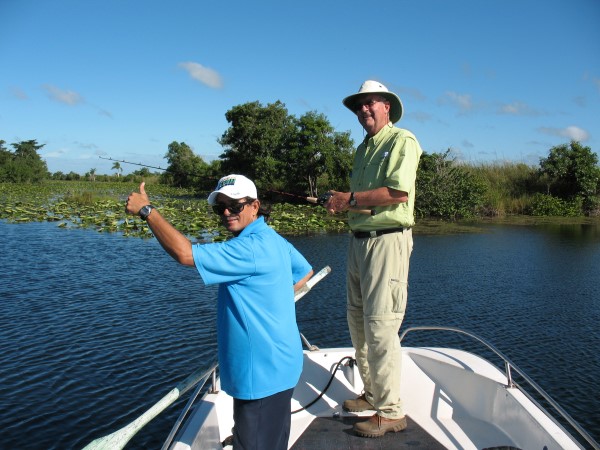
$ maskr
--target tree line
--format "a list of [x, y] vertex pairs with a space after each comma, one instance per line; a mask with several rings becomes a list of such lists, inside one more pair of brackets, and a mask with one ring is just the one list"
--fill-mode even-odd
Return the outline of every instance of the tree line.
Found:
[[[218, 179], [225, 173], [241, 173], [254, 180], [261, 193], [268, 193], [273, 201], [293, 201], [294, 197], [316, 196], [330, 189], [348, 190], [355, 145], [348, 132], [337, 132], [324, 115], [313, 111], [298, 117], [289, 114], [284, 104], [278, 101], [264, 106], [257, 101], [235, 106], [225, 114], [229, 126], [218, 141], [224, 150], [218, 159], [208, 164], [184, 142], [171, 142], [165, 155], [168, 165], [164, 173], [151, 172], [146, 166], [128, 176], [121, 176], [122, 168], [117, 160], [113, 165], [117, 180], [156, 177], [159, 182], [172, 186], [192, 188], [200, 193], [211, 190]], [[547, 158], [541, 158], [538, 167], [514, 163], [475, 166], [458, 162], [453, 158], [451, 149], [440, 153], [424, 153], [418, 170], [416, 208], [418, 216], [448, 219], [517, 214], [562, 216], [600, 215], [600, 169], [597, 156], [591, 149], [576, 141], [550, 148]], [[52, 179], [81, 179], [78, 174], [49, 173], [46, 164], [37, 153], [43, 146], [32, 140], [11, 144], [13, 151], [5, 147], [5, 141], [0, 140], [0, 182], [29, 183]], [[96, 175], [96, 169], [92, 169], [83, 176], [91, 181], [115, 180], [110, 175]]]

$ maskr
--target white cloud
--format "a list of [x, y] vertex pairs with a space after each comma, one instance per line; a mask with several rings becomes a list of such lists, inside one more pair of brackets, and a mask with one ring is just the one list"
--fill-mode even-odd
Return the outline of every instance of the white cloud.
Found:
[[474, 105], [470, 94], [459, 94], [455, 92], [450, 91], [445, 93], [443, 97], [439, 101], [440, 104], [449, 104], [457, 107], [463, 112], [472, 110]]
[[563, 130], [563, 135], [570, 138], [570, 139], [583, 142], [588, 140], [590, 136], [588, 132], [578, 127], [574, 126], [569, 126]]
[[542, 127], [538, 130], [545, 134], [562, 137], [567, 139], [582, 142], [586, 141], [591, 137], [587, 131], [576, 126], [569, 126], [565, 128]]
[[65, 156], [68, 152], [68, 150], [64, 149], [60, 149], [58, 150], [53, 151], [46, 153], [45, 153], [42, 155], [46, 158], [59, 158]]
[[432, 115], [428, 113], [421, 111], [417, 111], [412, 113], [408, 114], [409, 117], [414, 120], [418, 122], [423, 123], [428, 122], [432, 120]]
[[499, 113], [502, 114], [516, 115], [520, 116], [524, 115], [535, 116], [539, 114], [533, 109], [526, 104], [521, 102], [516, 101], [509, 104], [504, 104], [499, 107]]
[[28, 95], [21, 89], [17, 87], [11, 87], [10, 90], [11, 90], [11, 94], [16, 98], [20, 100], [26, 100], [28, 99]]
[[589, 72], [585, 72], [583, 75], [583, 80], [586, 81], [591, 81], [591, 82], [598, 90], [600, 93], [600, 78], [597, 77], [590, 74]]
[[212, 88], [221, 88], [223, 84], [221, 77], [218, 72], [212, 69], [203, 66], [197, 63], [193, 62], [183, 62], [178, 64], [178, 66], [184, 69], [194, 79]]
[[73, 106], [74, 105], [80, 104], [85, 102], [82, 96], [75, 92], [62, 90], [55, 86], [46, 84], [42, 86], [47, 92], [49, 97], [53, 100]]
[[398, 87], [397, 91], [401, 98], [405, 97], [409, 97], [417, 100], [422, 101], [426, 100], [426, 97], [419, 89], [415, 88], [410, 88]]
[[474, 148], [474, 144], [468, 140], [466, 139], [464, 139], [461, 143], [464, 147], [469, 148]]

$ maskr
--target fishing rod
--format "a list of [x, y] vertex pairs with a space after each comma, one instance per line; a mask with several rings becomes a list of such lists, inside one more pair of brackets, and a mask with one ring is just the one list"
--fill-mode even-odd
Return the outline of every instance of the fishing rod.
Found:
[[[317, 204], [323, 207], [325, 204], [333, 194], [329, 192], [325, 193], [318, 197], [307, 196], [303, 196], [279, 191], [271, 189], [266, 190], [266, 192], [271, 192], [281, 194], [283, 195], [296, 197], [304, 200], [310, 203]], [[166, 171], [170, 169], [140, 163], [136, 163], [128, 161], [122, 160], [113, 159], [112, 157], [106, 157], [98, 156], [102, 159], [134, 165]], [[369, 215], [374, 216], [377, 212], [373, 209], [369, 210], [365, 209], [358, 209], [350, 208], [349, 210], [356, 213]]]
[[111, 157], [105, 157], [99, 156], [100, 159], [103, 159], [122, 163], [140, 166], [150, 168], [166, 171], [170, 170], [167, 168], [158, 167], [140, 163], [136, 163], [123, 160], [114, 159]]

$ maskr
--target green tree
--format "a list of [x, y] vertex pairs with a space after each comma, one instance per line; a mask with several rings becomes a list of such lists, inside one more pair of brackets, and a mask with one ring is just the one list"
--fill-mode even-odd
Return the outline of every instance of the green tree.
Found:
[[13, 157], [13, 154], [4, 146], [5, 142], [4, 140], [0, 140], [0, 182], [4, 182], [9, 181], [8, 177], [9, 169], [11, 165]]
[[14, 150], [13, 153], [4, 147], [5, 141], [0, 141], [0, 181], [23, 183], [39, 182], [50, 177], [46, 164], [37, 153], [44, 145], [39, 145], [36, 140], [30, 140], [11, 144]]
[[336, 132], [324, 115], [316, 112], [309, 112], [297, 119], [289, 114], [283, 103], [278, 101], [264, 106], [257, 102], [248, 103], [234, 107], [226, 113], [226, 118], [231, 125], [218, 142], [225, 147], [220, 166], [222, 173], [241, 173], [254, 180], [258, 187], [265, 189], [282, 190], [307, 193], [312, 196], [317, 196], [319, 189], [347, 189], [352, 160], [353, 143], [348, 132], [342, 133]]
[[585, 147], [576, 141], [571, 141], [570, 145], [564, 144], [551, 148], [548, 157], [540, 159], [540, 173], [548, 182], [548, 193], [564, 199], [571, 199], [579, 196], [586, 198], [597, 194], [600, 180], [600, 172], [597, 155], [593, 153], [590, 147]]
[[435, 153], [429, 154], [423, 152], [417, 174], [415, 207], [418, 215], [451, 219], [467, 218], [475, 215], [478, 208], [482, 203], [485, 190], [483, 183], [471, 174], [467, 169], [456, 164], [454, 159], [450, 157], [451, 150], [449, 148], [444, 154]]
[[224, 173], [240, 173], [250, 178], [260, 187], [279, 185], [285, 181], [285, 167], [282, 161], [290, 138], [294, 136], [295, 126], [293, 119], [289, 116], [284, 104], [279, 101], [263, 107], [259, 102], [255, 101], [236, 106], [226, 112], [225, 117], [231, 125], [218, 141], [225, 149], [221, 156], [221, 168]]
[[292, 139], [288, 140], [288, 149], [282, 154], [287, 183], [286, 189], [296, 191], [305, 191], [311, 196], [319, 196], [319, 188], [342, 190], [348, 187], [348, 182], [351, 170], [353, 149], [353, 143], [348, 132], [342, 133], [336, 132], [324, 115], [314, 112], [308, 112], [296, 120], [296, 129]]
[[65, 176], [65, 180], [72, 181], [76, 181], [81, 179], [81, 175], [80, 174], [73, 171], [71, 171]]
[[168, 147], [168, 151], [165, 156], [169, 164], [165, 172], [162, 176], [163, 181], [169, 184], [180, 187], [190, 187], [202, 189], [208, 189], [208, 186], [214, 184], [206, 179], [206, 173], [209, 167], [200, 156], [196, 155], [188, 145], [183, 142], [179, 143], [173, 141]]
[[90, 179], [90, 181], [95, 182], [96, 180], [96, 168], [91, 168], [85, 175], [85, 177]]
[[140, 169], [132, 172], [134, 173], [132, 174], [143, 177], [147, 177], [151, 176], [151, 173], [149, 169], [145, 167], [143, 167]]
[[111, 170], [115, 170], [117, 171], [116, 176], [117, 174], [117, 178], [119, 178], [120, 174], [122, 171], [123, 170], [119, 162], [118, 161], [113, 163]]

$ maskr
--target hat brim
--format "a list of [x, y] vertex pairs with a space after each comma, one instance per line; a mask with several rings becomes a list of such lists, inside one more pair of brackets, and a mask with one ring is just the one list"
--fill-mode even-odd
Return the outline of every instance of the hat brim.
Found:
[[403, 107], [402, 103], [400, 99], [397, 95], [392, 92], [387, 91], [383, 91], [379, 92], [374, 91], [372, 92], [363, 92], [351, 95], [343, 99], [343, 103], [348, 109], [354, 113], [356, 113], [355, 109], [355, 105], [360, 97], [363, 97], [368, 95], [375, 94], [380, 95], [387, 99], [390, 103], [390, 121], [394, 123], [398, 122], [401, 118], [403, 114]]
[[207, 200], [209, 205], [214, 206], [217, 202], [217, 197], [220, 193], [232, 199], [237, 200], [244, 198], [249, 197], [249, 196], [255, 198], [256, 196], [249, 195], [245, 195], [236, 191], [232, 189], [226, 189], [231, 187], [227, 186], [219, 190], [214, 191], [209, 195]]

